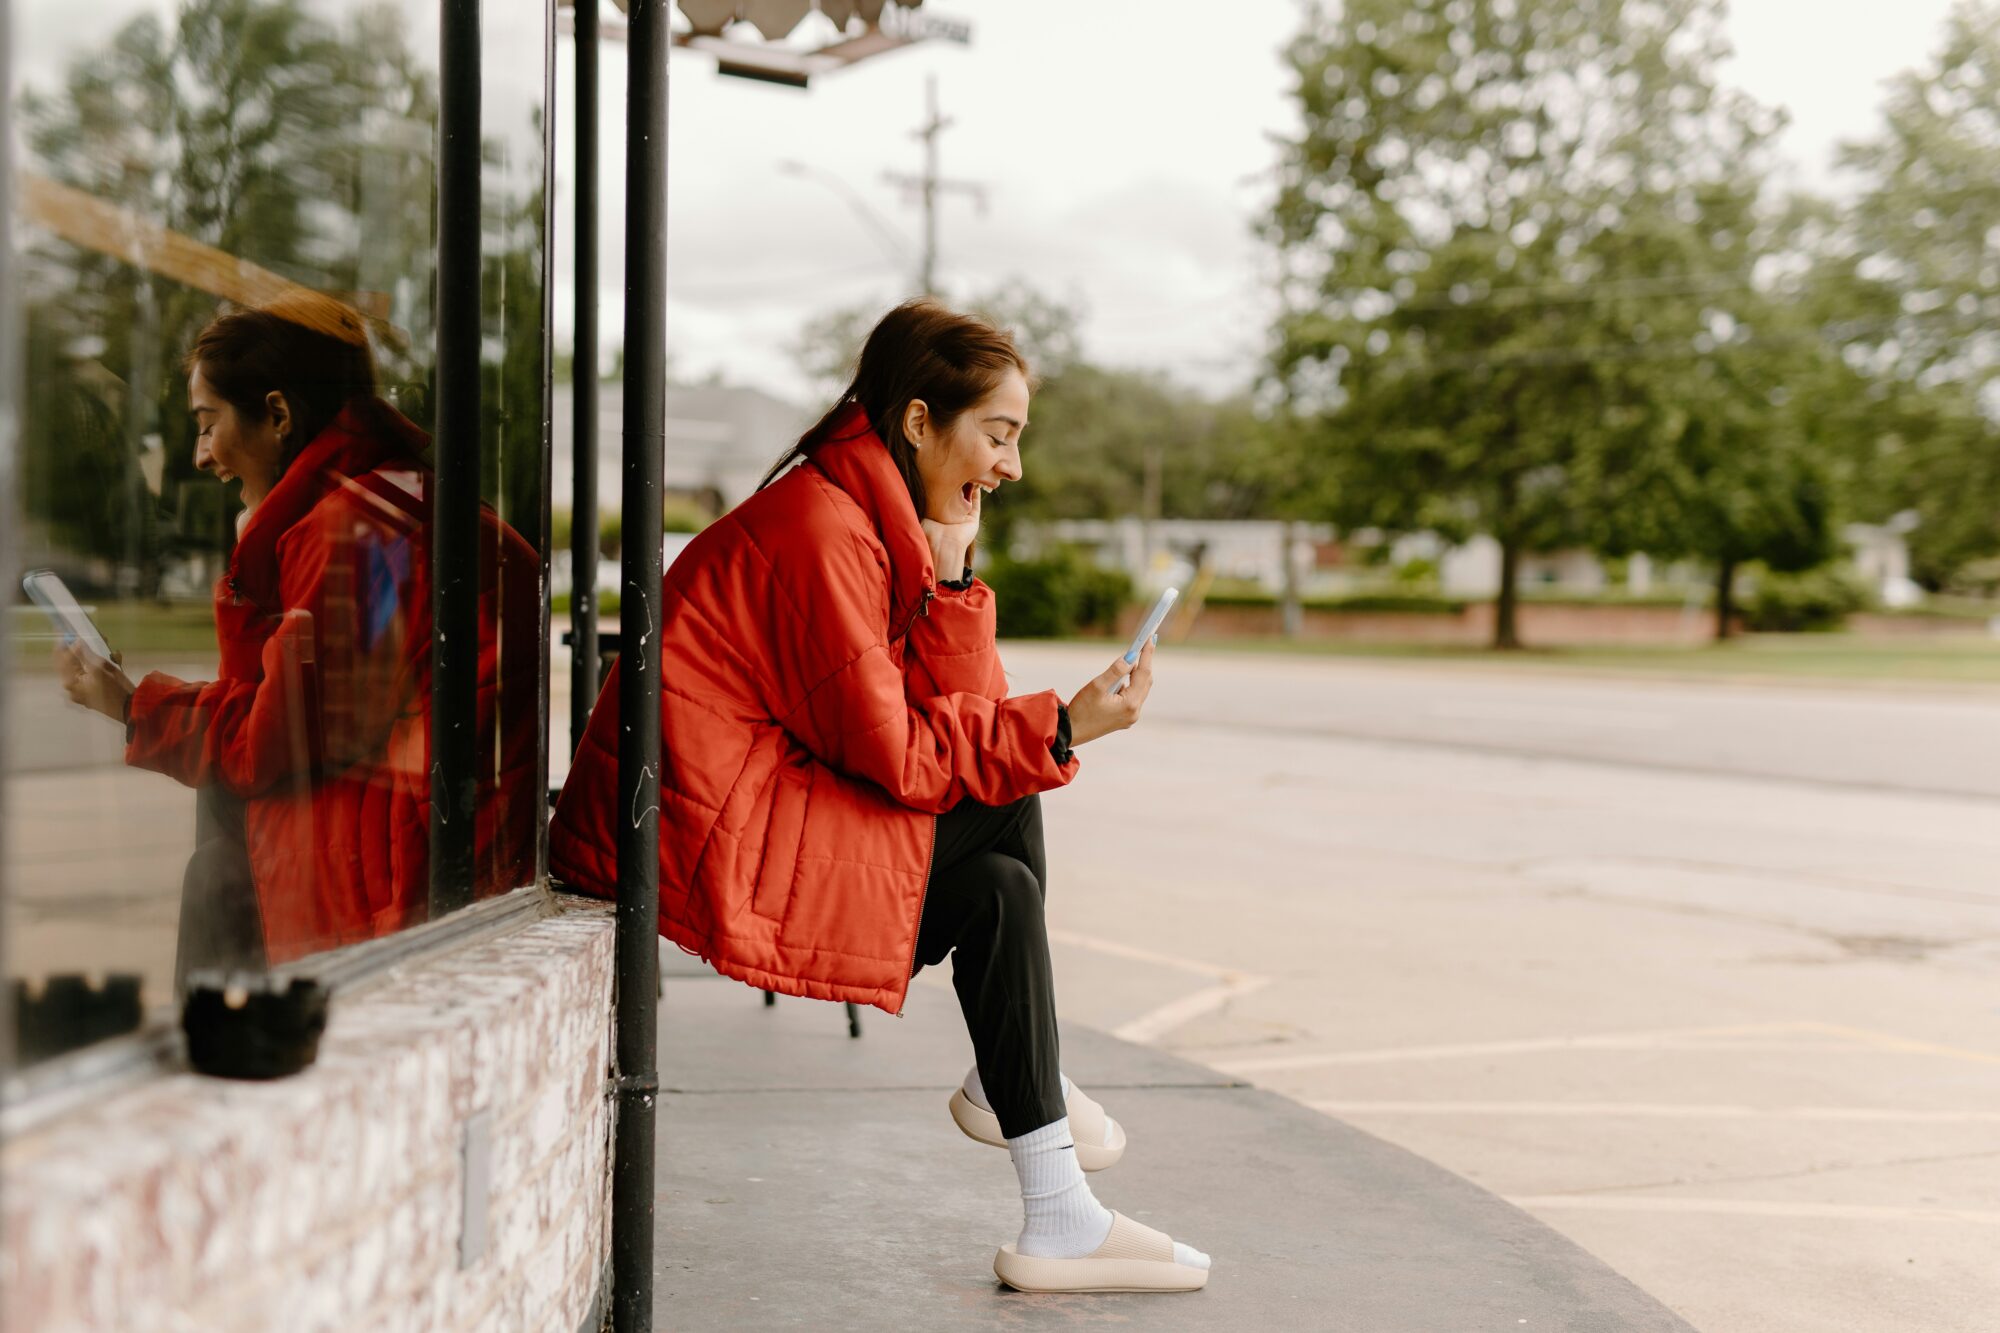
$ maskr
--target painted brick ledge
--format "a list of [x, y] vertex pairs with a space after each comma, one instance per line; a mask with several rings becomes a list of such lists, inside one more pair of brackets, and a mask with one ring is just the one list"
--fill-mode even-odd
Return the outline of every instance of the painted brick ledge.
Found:
[[[610, 906], [564, 901], [556, 915], [404, 968], [335, 1002], [316, 1065], [296, 1077], [261, 1085], [176, 1073], [129, 1088], [8, 1142], [0, 1152], [0, 1323], [15, 1333], [97, 1330], [435, 1330], [576, 1329], [588, 1313], [609, 1247], [609, 1107], [606, 1096], [614, 973], [614, 916]], [[491, 1114], [490, 1188], [484, 1254], [460, 1270], [464, 1124], [481, 1111]]]

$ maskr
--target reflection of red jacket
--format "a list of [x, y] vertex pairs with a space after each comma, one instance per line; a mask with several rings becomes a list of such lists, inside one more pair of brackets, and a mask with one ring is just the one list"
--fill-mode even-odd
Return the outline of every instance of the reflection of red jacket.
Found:
[[[673, 563], [662, 592], [661, 932], [725, 973], [766, 989], [899, 1010], [907, 987], [938, 815], [966, 797], [993, 806], [1068, 783], [1077, 765], [1053, 762], [1059, 700], [1053, 692], [1008, 699], [996, 647], [993, 593], [979, 582], [964, 592], [933, 589], [932, 557], [901, 475], [856, 408], [809, 460], [708, 528]], [[615, 895], [617, 823], [633, 816], [617, 793], [618, 688], [615, 678], [603, 690], [569, 774], [550, 835], [551, 874], [588, 893]]]
[[[430, 643], [430, 470], [417, 458], [426, 437], [406, 419], [380, 405], [347, 409], [301, 453], [247, 523], [215, 596], [221, 671], [216, 681], [187, 683], [156, 672], [140, 682], [132, 700], [126, 761], [196, 786], [216, 782], [245, 799], [245, 834], [271, 963], [387, 933], [424, 919], [427, 900]], [[535, 797], [540, 598], [538, 556], [519, 535], [482, 508], [478, 722], [480, 736], [476, 895], [488, 895], [532, 880], [539, 804]]]

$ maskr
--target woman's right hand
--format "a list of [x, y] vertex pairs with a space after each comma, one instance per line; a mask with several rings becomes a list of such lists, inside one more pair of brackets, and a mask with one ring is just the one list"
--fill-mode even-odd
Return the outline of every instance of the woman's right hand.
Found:
[[122, 656], [115, 652], [109, 661], [78, 645], [57, 645], [55, 655], [58, 677], [66, 694], [74, 702], [119, 722], [127, 720], [135, 686], [122, 670]]
[[[1070, 743], [1073, 748], [1099, 737], [1133, 726], [1138, 719], [1152, 684], [1153, 643], [1149, 641], [1142, 649], [1137, 663], [1128, 666], [1122, 653], [1109, 668], [1085, 686], [1067, 705], [1071, 730]], [[1130, 673], [1130, 682], [1121, 693], [1113, 694], [1113, 688]]]

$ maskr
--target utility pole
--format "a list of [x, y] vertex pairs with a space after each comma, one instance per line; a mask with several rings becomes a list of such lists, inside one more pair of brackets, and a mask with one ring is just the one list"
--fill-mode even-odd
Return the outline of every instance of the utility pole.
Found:
[[937, 252], [937, 208], [939, 196], [945, 193], [960, 193], [972, 197], [982, 213], [986, 204], [986, 192], [984, 186], [972, 182], [945, 180], [940, 177], [938, 138], [953, 122], [939, 114], [936, 75], [927, 78], [927, 120], [912, 136], [923, 142], [925, 149], [924, 171], [921, 177], [892, 172], [884, 173], [888, 182], [899, 186], [919, 203], [923, 214], [923, 245], [920, 276], [921, 293], [928, 296], [937, 294], [936, 270]]

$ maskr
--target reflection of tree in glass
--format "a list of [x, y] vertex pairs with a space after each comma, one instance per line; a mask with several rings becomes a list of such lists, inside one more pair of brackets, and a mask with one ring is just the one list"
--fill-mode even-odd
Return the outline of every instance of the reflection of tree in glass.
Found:
[[[505, 185], [511, 176], [494, 160], [507, 150], [503, 141], [488, 138], [483, 209], [487, 219], [482, 285], [483, 335], [481, 413], [484, 452], [482, 468], [485, 496], [503, 520], [539, 550], [545, 548], [542, 464], [545, 381], [541, 332], [545, 294], [545, 202], [538, 161], [524, 198], [517, 196]], [[541, 114], [534, 116], [538, 143]]]
[[[401, 14], [389, 7], [359, 11], [338, 28], [307, 13], [299, 0], [189, 0], [171, 27], [149, 14], [127, 24], [103, 48], [74, 62], [57, 91], [26, 90], [21, 99], [28, 168], [303, 284], [354, 296], [374, 316], [384, 380], [404, 407], [420, 418], [429, 351], [434, 80], [407, 45]], [[26, 420], [24, 498], [51, 541], [137, 568], [141, 585], [153, 584], [162, 558], [176, 545], [211, 550], [227, 528], [220, 488], [193, 473], [179, 355], [193, 331], [215, 311], [217, 298], [85, 249], [45, 239], [23, 265], [31, 364]], [[141, 515], [152, 503], [142, 487], [139, 457], [150, 435], [166, 450], [159, 498], [171, 536], [156, 540]]]

